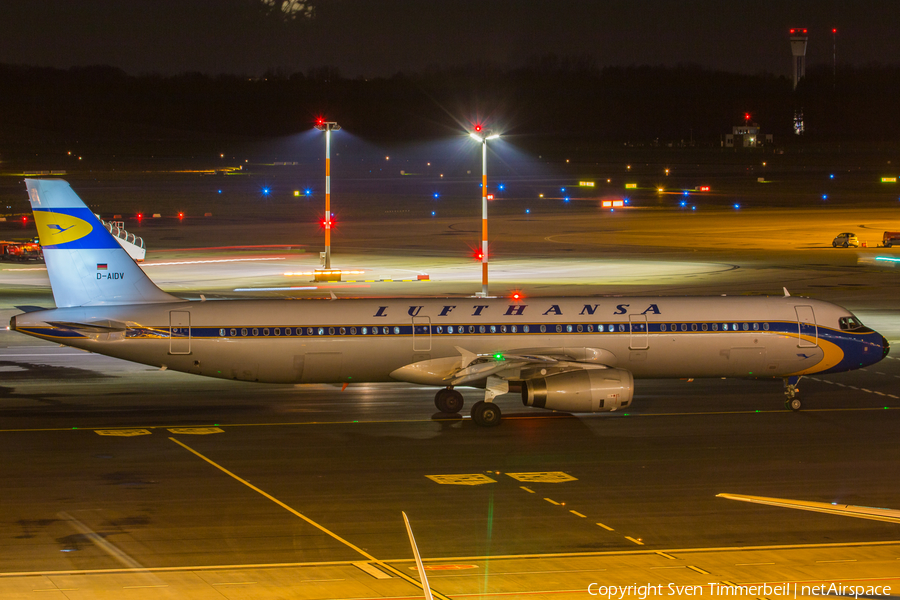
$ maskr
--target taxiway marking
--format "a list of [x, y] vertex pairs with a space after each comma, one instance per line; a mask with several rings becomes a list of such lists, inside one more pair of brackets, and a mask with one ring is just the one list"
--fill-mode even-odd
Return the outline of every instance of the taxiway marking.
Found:
[[[176, 439], [170, 436], [170, 440], [235, 480], [261, 495], [314, 527], [330, 537], [375, 563], [385, 570], [393, 573], [420, 589], [424, 589], [423, 584], [382, 561], [328, 529], [271, 495], [235, 474], [202, 454]], [[432, 589], [434, 596], [446, 600], [450, 599]]]

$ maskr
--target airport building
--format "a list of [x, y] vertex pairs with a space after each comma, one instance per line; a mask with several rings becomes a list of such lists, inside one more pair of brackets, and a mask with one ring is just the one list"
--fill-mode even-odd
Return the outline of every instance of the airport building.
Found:
[[722, 146], [726, 148], [753, 148], [762, 147], [773, 144], [773, 135], [761, 133], [760, 128], [757, 123], [747, 124], [733, 126], [731, 134], [725, 134]]

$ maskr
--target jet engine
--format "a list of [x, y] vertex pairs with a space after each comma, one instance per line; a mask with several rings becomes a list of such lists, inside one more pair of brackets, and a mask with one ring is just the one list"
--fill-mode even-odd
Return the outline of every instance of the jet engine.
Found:
[[633, 376], [628, 370], [614, 368], [584, 369], [525, 381], [522, 390], [523, 405], [541, 408], [573, 412], [597, 412], [612, 411], [630, 405], [633, 395]]

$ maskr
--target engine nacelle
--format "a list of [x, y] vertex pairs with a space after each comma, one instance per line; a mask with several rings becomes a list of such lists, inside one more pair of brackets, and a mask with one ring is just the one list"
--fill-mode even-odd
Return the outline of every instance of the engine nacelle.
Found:
[[541, 408], [573, 412], [595, 412], [614, 411], [619, 408], [629, 406], [633, 397], [633, 376], [628, 370], [614, 368], [605, 369], [588, 369], [570, 372], [539, 379], [525, 380], [522, 390], [523, 405]]

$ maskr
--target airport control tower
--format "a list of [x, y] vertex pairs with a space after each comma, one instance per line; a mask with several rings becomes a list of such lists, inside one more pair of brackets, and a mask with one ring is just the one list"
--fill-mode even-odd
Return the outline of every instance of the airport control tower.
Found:
[[808, 37], [806, 28], [794, 28], [790, 30], [790, 37], [791, 49], [793, 57], [793, 88], [796, 89], [799, 81], [805, 74], [805, 59]]

